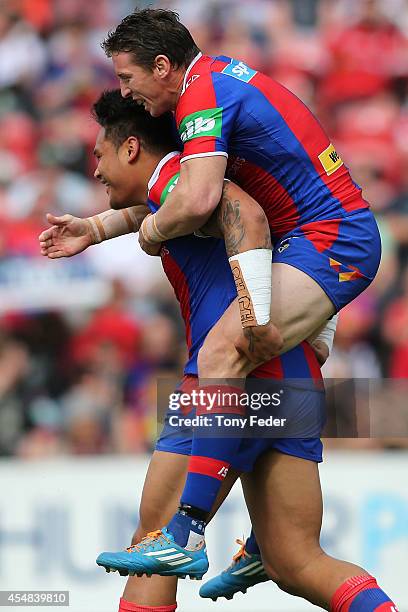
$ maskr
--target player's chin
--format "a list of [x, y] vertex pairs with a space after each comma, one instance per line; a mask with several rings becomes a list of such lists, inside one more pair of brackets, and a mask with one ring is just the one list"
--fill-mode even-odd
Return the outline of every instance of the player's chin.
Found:
[[145, 107], [147, 112], [154, 118], [158, 118], [159, 117], [166, 112], [166, 111], [159, 107], [150, 106], [146, 106], [148, 107]]
[[129, 204], [127, 199], [123, 199], [112, 191], [112, 189], [110, 190], [109, 199], [109, 205], [111, 209], [115, 210], [119, 210], [132, 205], [130, 204]]

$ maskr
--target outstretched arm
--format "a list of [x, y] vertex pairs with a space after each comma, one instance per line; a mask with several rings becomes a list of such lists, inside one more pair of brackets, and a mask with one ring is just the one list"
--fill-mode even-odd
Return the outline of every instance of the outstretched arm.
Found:
[[52, 259], [64, 257], [70, 257], [83, 251], [91, 245], [129, 233], [138, 231], [143, 220], [150, 211], [145, 204], [120, 210], [108, 210], [92, 217], [80, 218], [68, 214], [58, 217], [47, 213], [47, 220], [52, 226], [40, 234], [39, 238], [41, 254]]

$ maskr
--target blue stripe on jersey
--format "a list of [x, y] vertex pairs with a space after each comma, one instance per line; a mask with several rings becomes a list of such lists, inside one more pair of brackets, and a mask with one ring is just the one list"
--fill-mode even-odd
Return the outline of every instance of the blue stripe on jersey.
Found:
[[[316, 170], [308, 154], [282, 116], [267, 98], [251, 83], [244, 83], [232, 78], [227, 90], [225, 86], [225, 75], [213, 71], [212, 76], [216, 98], [217, 106], [223, 108], [227, 120], [223, 122], [223, 130], [237, 110], [232, 108], [231, 99], [239, 88], [244, 88], [244, 95], [240, 94], [242, 109], [236, 117], [233, 134], [228, 143], [228, 154], [243, 157], [274, 177], [292, 197], [300, 215], [299, 225], [305, 223], [312, 219], [336, 217], [345, 215], [339, 199], [335, 198]], [[254, 134], [260, 135], [254, 140]], [[305, 182], [305, 173], [309, 175]], [[263, 128], [262, 137], [259, 129]]]
[[285, 353], [280, 356], [283, 373], [283, 377], [286, 378], [310, 379], [311, 375], [308, 363], [302, 346], [298, 345], [290, 351]]

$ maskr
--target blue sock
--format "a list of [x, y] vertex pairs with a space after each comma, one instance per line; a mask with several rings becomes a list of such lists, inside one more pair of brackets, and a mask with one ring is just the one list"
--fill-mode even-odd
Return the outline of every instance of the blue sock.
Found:
[[245, 548], [248, 553], [252, 555], [253, 554], [255, 554], [260, 555], [260, 551], [252, 528], [251, 531], [250, 535], [247, 539], [245, 544]]
[[197, 544], [204, 538], [204, 533], [206, 524], [204, 521], [193, 518], [182, 512], [177, 512], [173, 517], [167, 526], [168, 531], [172, 534], [176, 543], [181, 547], [186, 548], [194, 549]]

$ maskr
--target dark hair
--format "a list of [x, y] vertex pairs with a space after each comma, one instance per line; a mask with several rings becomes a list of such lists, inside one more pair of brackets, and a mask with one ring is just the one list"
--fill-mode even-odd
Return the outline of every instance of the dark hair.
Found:
[[137, 136], [146, 150], [155, 153], [167, 153], [178, 148], [176, 137], [176, 130], [172, 113], [168, 112], [154, 119], [145, 109], [130, 98], [123, 98], [119, 89], [104, 91], [92, 108], [92, 115], [99, 125], [106, 130], [106, 138], [113, 142], [117, 149], [130, 136]]
[[166, 55], [170, 61], [173, 67], [177, 68], [182, 66], [187, 67], [200, 51], [187, 28], [179, 20], [179, 15], [174, 11], [162, 9], [145, 9], [135, 11], [124, 18], [115, 30], [109, 32], [102, 44], [103, 49], [109, 58], [112, 54], [125, 52], [132, 54], [137, 65], [152, 70], [155, 58], [160, 54]]

